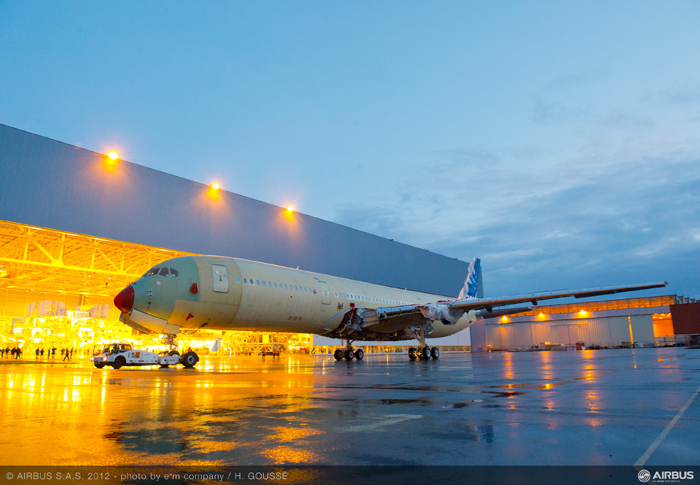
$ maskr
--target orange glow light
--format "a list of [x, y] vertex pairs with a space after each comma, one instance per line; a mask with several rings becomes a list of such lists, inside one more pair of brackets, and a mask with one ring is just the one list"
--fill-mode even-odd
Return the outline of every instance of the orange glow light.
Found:
[[112, 151], [108, 153], [108, 157], [113, 160], [117, 160], [119, 157], [118, 158], [118, 153], [114, 151]]
[[212, 183], [211, 186], [212, 189], [217, 190], [221, 187], [220, 186], [218, 183]]
[[289, 212], [294, 212], [294, 206], [289, 205], [286, 209]]

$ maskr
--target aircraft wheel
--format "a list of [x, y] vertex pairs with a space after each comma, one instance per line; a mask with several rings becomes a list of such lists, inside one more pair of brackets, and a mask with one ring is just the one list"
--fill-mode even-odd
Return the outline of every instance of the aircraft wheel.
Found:
[[94, 362], [94, 366], [99, 369], [101, 369], [105, 367], [105, 363], [103, 362]]
[[355, 358], [359, 361], [363, 359], [364, 355], [364, 351], [361, 349], [357, 349], [355, 352]]
[[430, 349], [431, 348], [427, 346], [421, 349], [421, 354], [420, 358], [424, 360], [428, 360], [429, 359], [431, 354]]
[[122, 356], [118, 356], [113, 363], [112, 366], [115, 369], [119, 369], [124, 365], [126, 364], [126, 361], [124, 357]]
[[416, 359], [417, 355], [416, 354], [416, 349], [414, 348], [409, 348], [408, 353], [409, 359], [412, 360], [412, 361]]
[[169, 356], [173, 356], [175, 355], [180, 356], [180, 354], [177, 350], [173, 350], [168, 353]]
[[191, 351], [189, 351], [184, 354], [181, 359], [181, 362], [185, 368], [193, 368], [199, 359], [195, 352]]
[[344, 354], [343, 350], [339, 349], [337, 349], [334, 353], [334, 357], [336, 361], [342, 360], [344, 358]]
[[431, 355], [433, 360], [437, 360], [439, 358], [440, 352], [438, 348], [439, 347], [433, 347], [431, 350]]
[[352, 349], [347, 349], [345, 352], [345, 359], [349, 361], [351, 361], [354, 357], [354, 353]]

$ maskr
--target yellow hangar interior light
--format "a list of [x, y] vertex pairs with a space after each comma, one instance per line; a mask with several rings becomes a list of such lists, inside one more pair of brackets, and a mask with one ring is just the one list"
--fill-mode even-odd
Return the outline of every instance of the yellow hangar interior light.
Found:
[[118, 158], [118, 153], [114, 151], [110, 151], [108, 154], [108, 157], [113, 160], [117, 160], [119, 157]]
[[295, 209], [293, 205], [292, 207], [291, 205], [287, 207], [286, 210], [291, 213], [292, 211], [293, 213]]
[[213, 183], [209, 186], [214, 190], [218, 190], [220, 187], [221, 186], [217, 183]]

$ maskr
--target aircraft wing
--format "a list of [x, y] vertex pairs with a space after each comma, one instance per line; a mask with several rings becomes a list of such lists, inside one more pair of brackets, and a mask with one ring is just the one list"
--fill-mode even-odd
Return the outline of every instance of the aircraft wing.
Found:
[[476, 298], [456, 300], [450, 302], [451, 308], [465, 309], [464, 311], [482, 309], [491, 310], [496, 307], [511, 305], [529, 302], [535, 307], [538, 301], [568, 297], [583, 298], [656, 288], [667, 286], [665, 282], [638, 285], [622, 286], [604, 287], [572, 291], [570, 290], [565, 290], [537, 293], [506, 297], [488, 298]]
[[[663, 287], [668, 283], [665, 282], [638, 285], [605, 287], [572, 291], [564, 290], [494, 298], [461, 298], [426, 304], [413, 304], [372, 309], [354, 308], [346, 313], [341, 326], [325, 335], [335, 338], [351, 338], [359, 340], [402, 340], [408, 338], [416, 338], [417, 329], [425, 323], [439, 321], [446, 325], [454, 325], [466, 313], [469, 326], [484, 317], [497, 317], [530, 311], [539, 301], [567, 297], [583, 298]], [[531, 306], [512, 306], [528, 302]]]
[[[529, 311], [541, 301], [550, 299], [570, 297], [583, 298], [663, 287], [668, 283], [660, 282], [639, 285], [604, 287], [579, 290], [563, 290], [504, 297], [488, 298], [469, 298], [435, 302], [435, 303], [378, 308], [365, 313], [363, 320], [365, 328], [369, 327], [378, 332], [392, 332], [412, 326], [426, 320], [434, 321], [439, 320], [446, 325], [455, 324], [466, 312], [470, 325], [482, 317], [496, 317]], [[529, 306], [513, 306], [527, 302]]]

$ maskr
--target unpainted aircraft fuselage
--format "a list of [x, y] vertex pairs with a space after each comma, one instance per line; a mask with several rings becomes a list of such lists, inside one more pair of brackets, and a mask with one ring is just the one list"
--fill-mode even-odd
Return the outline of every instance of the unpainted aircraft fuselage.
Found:
[[[333, 336], [333, 331], [343, 324], [343, 318], [354, 308], [369, 310], [407, 305], [417, 305], [446, 300], [450, 297], [389, 287], [236, 258], [209, 256], [188, 256], [168, 260], [155, 267], [124, 290], [115, 299], [115, 304], [124, 312], [125, 322], [135, 327], [160, 333], [176, 334], [181, 329], [206, 329], [307, 333]], [[435, 338], [451, 335], [467, 327], [467, 319], [462, 317], [456, 323], [444, 324], [439, 321], [433, 322], [430, 337]], [[387, 324], [374, 326], [372, 339], [400, 340], [412, 338], [403, 332], [404, 325], [397, 329]], [[419, 314], [415, 317], [417, 325], [427, 320]]]

